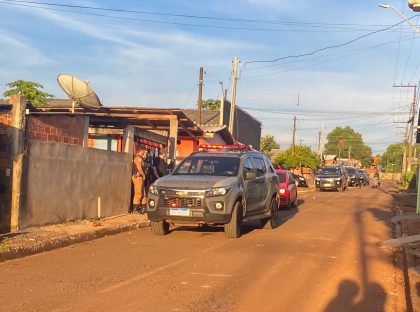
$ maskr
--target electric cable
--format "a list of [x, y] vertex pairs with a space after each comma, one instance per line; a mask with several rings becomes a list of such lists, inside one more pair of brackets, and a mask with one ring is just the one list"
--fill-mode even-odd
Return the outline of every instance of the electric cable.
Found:
[[[373, 31], [363, 35], [357, 37], [349, 41], [340, 44], [328, 46], [321, 48], [315, 50], [311, 52], [295, 55], [291, 55], [277, 58], [269, 60], [260, 60], [246, 61], [244, 64], [245, 67], [247, 64], [260, 63], [274, 63], [284, 59], [295, 58], [310, 56], [325, 50], [337, 48], [345, 46], [372, 35], [382, 32], [386, 31], [393, 28], [406, 22], [405, 20], [399, 22], [388, 27]], [[417, 16], [417, 14], [407, 19], [408, 20], [410, 20]]]
[[367, 24], [345, 23], [336, 23], [314, 22], [283, 21], [277, 20], [250, 19], [244, 18], [238, 18], [214, 16], [169, 13], [127, 9], [115, 8], [108, 8], [95, 6], [77, 5], [60, 3], [39, 1], [9, 0], [3, 0], [4, 2], [20, 4], [32, 4], [56, 7], [62, 7], [86, 10], [106, 11], [113, 12], [147, 15], [152, 15], [169, 17], [210, 20], [219, 21], [227, 21], [253, 23], [266, 24], [297, 25], [299, 26], [314, 27], [349, 26], [378, 27], [391, 26], [384, 24]]

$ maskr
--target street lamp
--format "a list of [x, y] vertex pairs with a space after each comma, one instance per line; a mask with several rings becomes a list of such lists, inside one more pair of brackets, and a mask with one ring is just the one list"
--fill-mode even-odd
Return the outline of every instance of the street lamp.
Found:
[[420, 12], [420, 0], [408, 0], [408, 5], [412, 10], [416, 12]]
[[408, 19], [398, 10], [391, 5], [386, 3], [381, 4], [377, 5], [382, 8], [388, 9], [392, 9], [393, 10], [399, 15], [409, 24], [410, 24], [416, 33], [420, 33], [420, 29], [416, 27], [417, 26]]

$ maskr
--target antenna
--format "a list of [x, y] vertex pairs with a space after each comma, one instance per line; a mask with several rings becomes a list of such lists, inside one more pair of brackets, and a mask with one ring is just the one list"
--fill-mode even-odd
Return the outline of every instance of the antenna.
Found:
[[99, 109], [102, 105], [97, 95], [89, 85], [89, 81], [83, 81], [78, 78], [68, 74], [61, 74], [57, 76], [57, 81], [60, 87], [67, 95], [72, 101], [72, 113], [74, 113], [74, 109], [76, 103], [82, 107], [88, 109]]

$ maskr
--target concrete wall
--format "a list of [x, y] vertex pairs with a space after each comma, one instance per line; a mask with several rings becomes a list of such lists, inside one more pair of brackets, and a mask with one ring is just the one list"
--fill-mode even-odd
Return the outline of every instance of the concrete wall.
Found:
[[0, 113], [0, 233], [5, 233], [10, 231], [10, 224], [11, 194], [11, 173], [12, 165], [10, 156], [11, 150], [10, 139], [12, 119], [12, 115], [9, 113]]
[[29, 144], [27, 157], [25, 161], [24, 194], [24, 204], [20, 216], [19, 224], [20, 228], [36, 225], [54, 224], [77, 219], [89, 219], [97, 217], [98, 197], [100, 197], [102, 217], [116, 215], [127, 212], [130, 203], [131, 189], [131, 155], [124, 153], [111, 152], [73, 145], [50, 143], [32, 140]]

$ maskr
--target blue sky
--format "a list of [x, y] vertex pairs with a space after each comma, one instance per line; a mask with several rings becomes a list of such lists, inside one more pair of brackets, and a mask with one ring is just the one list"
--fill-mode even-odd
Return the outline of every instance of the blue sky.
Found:
[[[420, 77], [419, 38], [407, 24], [365, 38], [340, 48], [326, 50], [311, 56], [270, 63], [245, 64], [249, 61], [270, 59], [309, 52], [326, 46], [339, 44], [372, 31], [400, 22], [401, 18], [392, 10], [379, 8], [374, 0], [337, 1], [328, 0], [316, 1], [270, 0], [194, 1], [95, 1], [53, 0], [44, 2], [163, 13], [287, 22], [283, 23], [254, 23], [242, 21], [226, 21], [79, 9], [47, 6], [60, 10], [125, 17], [123, 19], [34, 8], [40, 5], [18, 6], [0, 0], [0, 85], [19, 79], [37, 81], [58, 98], [66, 98], [56, 83], [58, 73], [70, 73], [90, 82], [105, 105], [114, 106], [177, 107], [192, 107], [196, 104], [198, 71], [200, 66], [205, 68], [204, 98], [219, 98], [221, 93], [220, 80], [227, 88], [234, 56], [238, 56], [241, 61], [237, 103], [263, 122], [263, 133], [274, 134], [283, 149], [291, 144], [292, 117], [296, 114], [298, 119], [297, 142], [315, 147], [322, 122], [327, 133], [335, 127], [349, 125], [361, 133], [375, 153], [383, 151], [389, 143], [401, 141], [401, 131], [395, 121], [404, 121], [405, 115], [391, 115], [391, 112], [407, 112], [413, 90], [392, 88], [393, 83], [417, 83]], [[415, 14], [407, 8], [406, 0], [388, 1], [409, 17]], [[162, 22], [192, 24], [196, 26], [139, 21], [134, 19], [144, 19]], [[214, 27], [198, 27], [198, 23]]]

